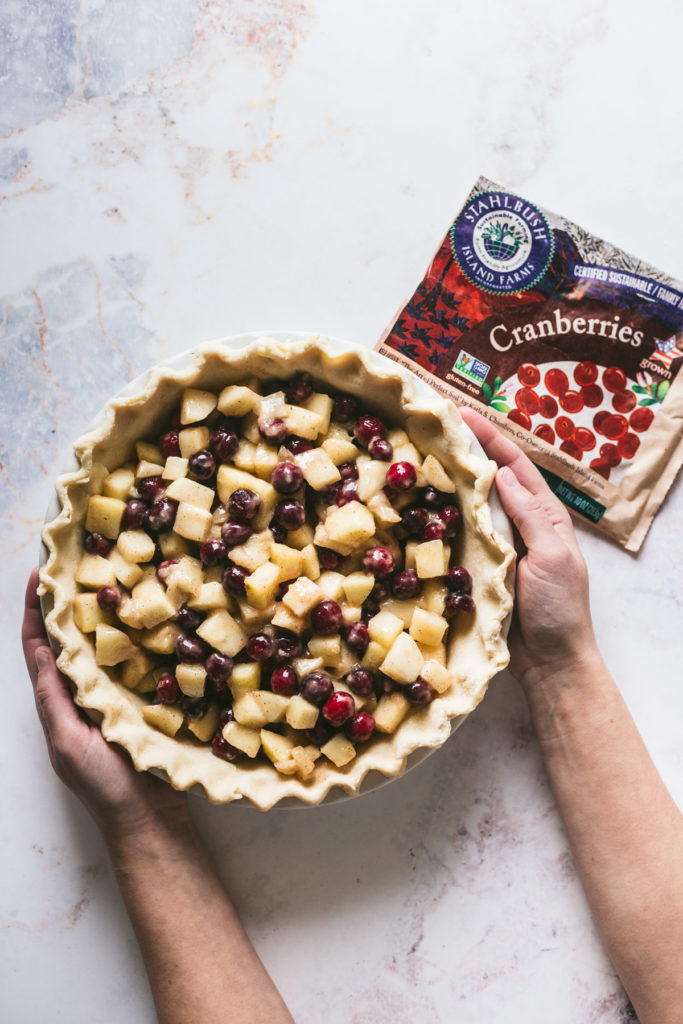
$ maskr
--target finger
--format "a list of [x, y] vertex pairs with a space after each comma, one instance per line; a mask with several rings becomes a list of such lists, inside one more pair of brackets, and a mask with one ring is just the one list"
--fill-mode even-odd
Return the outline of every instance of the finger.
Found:
[[89, 729], [81, 720], [65, 680], [57, 668], [53, 652], [47, 646], [37, 646], [34, 659], [36, 678], [34, 694], [39, 716], [48, 741], [59, 747], [65, 749], [78, 730]]
[[31, 573], [27, 585], [25, 599], [25, 607], [22, 625], [22, 642], [25, 660], [32, 683], [35, 687], [37, 676], [37, 669], [35, 661], [35, 655], [38, 648], [46, 646], [48, 642], [37, 592], [38, 582], [38, 571], [36, 567]]
[[557, 501], [540, 472], [515, 443], [504, 437], [492, 422], [468, 407], [462, 407], [460, 411], [463, 419], [472, 430], [484, 449], [487, 456], [492, 459], [501, 467], [505, 466], [509, 467], [523, 486], [532, 493]]
[[527, 550], [536, 553], [546, 552], [557, 545], [557, 536], [553, 520], [539, 498], [519, 482], [510, 466], [499, 469], [496, 479], [498, 492], [505, 511], [513, 521]]

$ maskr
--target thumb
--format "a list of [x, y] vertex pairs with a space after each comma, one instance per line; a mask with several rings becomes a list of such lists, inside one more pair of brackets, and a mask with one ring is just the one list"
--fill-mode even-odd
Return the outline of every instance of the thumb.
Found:
[[508, 467], [503, 467], [496, 473], [496, 483], [499, 495], [505, 511], [513, 521], [527, 549], [531, 551], [546, 547], [554, 541], [554, 530], [546, 509], [538, 498], [519, 482], [513, 471]]

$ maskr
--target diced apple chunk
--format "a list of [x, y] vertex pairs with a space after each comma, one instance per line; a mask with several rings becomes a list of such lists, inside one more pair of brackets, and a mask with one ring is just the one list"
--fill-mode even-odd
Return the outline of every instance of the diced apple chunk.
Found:
[[204, 581], [203, 567], [200, 561], [190, 556], [181, 556], [177, 563], [170, 567], [165, 579], [169, 599], [180, 606], [189, 595], [193, 597], [199, 594]]
[[342, 603], [342, 615], [344, 624], [347, 626], [353, 623], [360, 621], [362, 616], [362, 606], [358, 605], [350, 605], [346, 603]]
[[242, 438], [240, 441], [238, 448], [233, 457], [234, 466], [238, 469], [247, 472], [253, 472], [255, 467], [255, 463], [256, 445]]
[[304, 523], [298, 530], [288, 532], [287, 537], [287, 543], [292, 547], [301, 550], [308, 546], [312, 546], [314, 542], [314, 533], [312, 528], [308, 523]]
[[316, 581], [325, 598], [339, 602], [342, 598], [344, 590], [343, 586], [345, 578], [341, 573], [334, 571], [327, 570], [322, 572], [318, 580]]
[[[305, 747], [297, 746], [292, 749], [290, 756], [295, 765], [297, 774], [304, 780], [310, 777], [313, 773], [315, 769], [315, 761], [320, 755], [320, 750], [311, 744]], [[278, 761], [276, 768], [280, 765]]]
[[204, 696], [206, 681], [206, 672], [203, 664], [189, 663], [182, 662], [178, 664], [175, 671], [175, 675], [180, 689], [184, 695], [193, 698], [198, 698]]
[[233, 746], [244, 753], [251, 758], [256, 757], [261, 747], [261, 739], [259, 729], [249, 727], [249, 726], [242, 725], [235, 721], [230, 721], [224, 727], [222, 733], [224, 739]]
[[321, 421], [320, 433], [327, 433], [330, 423], [333, 406], [333, 399], [326, 393], [313, 392], [301, 405], [305, 409], [320, 416]]
[[270, 481], [271, 475], [273, 470], [278, 464], [278, 456], [276, 448], [265, 444], [260, 443], [256, 447], [254, 455], [253, 469], [257, 476], [262, 479]]
[[423, 663], [423, 657], [415, 641], [408, 633], [402, 632], [394, 641], [390, 650], [380, 667], [381, 671], [397, 682], [406, 684], [414, 682], [419, 676]]
[[321, 571], [317, 552], [313, 544], [306, 544], [300, 551], [302, 559], [302, 567], [300, 575], [304, 575], [315, 582], [320, 577]]
[[346, 462], [355, 461], [358, 456], [358, 450], [352, 442], [339, 437], [328, 437], [323, 442], [321, 446], [334, 464], [338, 466]]
[[127, 589], [132, 590], [136, 583], [142, 578], [143, 570], [138, 564], [129, 562], [124, 559], [117, 548], [113, 548], [107, 559], [112, 567], [116, 577]]
[[201, 426], [188, 427], [178, 432], [178, 439], [181, 456], [188, 459], [198, 451], [208, 448], [210, 435], [207, 427]]
[[175, 616], [177, 609], [169, 599], [163, 586], [153, 578], [149, 579], [143, 579], [133, 589], [132, 598], [137, 606], [142, 624], [146, 629], [150, 629], [162, 622]]
[[245, 579], [245, 588], [247, 600], [252, 606], [258, 609], [263, 609], [274, 601], [280, 580], [280, 568], [269, 561], [260, 566], [250, 575]]
[[375, 460], [360, 463], [358, 469], [358, 494], [359, 498], [362, 502], [366, 502], [384, 488], [386, 481], [386, 477], [388, 466], [386, 462]]
[[137, 459], [139, 461], [147, 461], [159, 464], [163, 464], [163, 457], [159, 447], [151, 442], [143, 441], [137, 441], [135, 446]]
[[256, 690], [245, 693], [236, 700], [233, 705], [233, 711], [236, 721], [240, 724], [256, 728], [260, 728], [266, 725], [283, 721], [285, 716], [289, 698], [265, 690]]
[[440, 643], [447, 628], [447, 621], [441, 616], [421, 608], [417, 607], [412, 616], [409, 631], [414, 640], [422, 644], [433, 645]]
[[116, 545], [123, 558], [130, 563], [150, 562], [153, 557], [155, 549], [154, 540], [142, 529], [124, 531], [119, 534]]
[[307, 483], [315, 490], [321, 490], [328, 485], [341, 479], [340, 472], [325, 451], [321, 448], [313, 448], [295, 456], [294, 460], [299, 466]]
[[289, 433], [303, 438], [309, 440], [315, 440], [322, 431], [323, 421], [321, 417], [316, 413], [297, 406], [287, 406], [284, 413], [283, 418]]
[[209, 534], [212, 523], [212, 517], [210, 512], [191, 504], [181, 501], [178, 506], [173, 529], [180, 536], [200, 544], [206, 540]]
[[305, 657], [297, 658], [292, 661], [292, 666], [295, 670], [300, 678], [302, 679], [308, 674], [322, 668], [322, 659], [318, 658], [312, 658], [308, 656]]
[[404, 628], [403, 620], [389, 611], [380, 611], [377, 615], [373, 616], [368, 622], [368, 629], [371, 640], [375, 641], [388, 650]]
[[252, 633], [267, 623], [272, 621], [274, 615], [276, 614], [277, 606], [275, 602], [270, 603], [261, 609], [254, 608], [246, 599], [239, 599], [237, 602], [241, 619], [244, 626], [248, 633]]
[[251, 411], [258, 408], [260, 404], [260, 397], [248, 387], [237, 385], [229, 385], [220, 392], [217, 405], [220, 412], [226, 416], [242, 417]]
[[201, 509], [210, 510], [215, 497], [213, 489], [205, 486], [187, 477], [183, 476], [174, 480], [166, 489], [166, 497], [195, 506]]
[[210, 646], [222, 653], [233, 657], [243, 649], [246, 643], [247, 637], [240, 624], [226, 611], [221, 609], [211, 613], [197, 629], [197, 635]]
[[[285, 544], [272, 543], [270, 547], [270, 560], [281, 569], [281, 579], [286, 580], [295, 579], [302, 575], [303, 563], [303, 557], [301, 552]], [[231, 551], [231, 556], [234, 562], [234, 557]]]
[[155, 663], [149, 655], [144, 651], [140, 649], [136, 649], [132, 656], [122, 664], [120, 677], [123, 685], [130, 689], [138, 688], [143, 679], [153, 671], [155, 667]]
[[374, 670], [379, 668], [386, 656], [387, 649], [376, 641], [371, 640], [361, 661], [362, 667], [367, 669]]
[[164, 622], [157, 626], [144, 632], [140, 640], [143, 647], [156, 653], [161, 654], [169, 655], [174, 653], [176, 641], [181, 634], [181, 630], [175, 623], [169, 622]]
[[126, 508], [126, 502], [117, 498], [107, 497], [103, 495], [92, 495], [89, 499], [85, 525], [86, 531], [98, 533], [109, 539], [116, 540], [120, 531], [122, 518]]
[[188, 607], [198, 611], [208, 611], [214, 609], [224, 609], [230, 611], [233, 606], [229, 596], [224, 589], [220, 581], [211, 581], [202, 584], [199, 594], [187, 601]]
[[295, 729], [302, 730], [312, 728], [317, 722], [319, 715], [319, 709], [300, 695], [295, 695], [290, 699], [286, 713], [286, 723]]
[[171, 532], [158, 535], [158, 542], [165, 560], [178, 558], [185, 554], [189, 554], [191, 549], [190, 545], [186, 539], [181, 537], [176, 532]]
[[383, 602], [383, 611], [391, 613], [401, 619], [403, 626], [407, 629], [410, 625], [413, 615], [417, 606], [417, 599], [408, 599], [402, 600], [391, 598]]
[[444, 575], [448, 568], [444, 566], [445, 560], [444, 543], [440, 540], [433, 540], [421, 543], [415, 547], [415, 566], [419, 579], [426, 579], [433, 578]]
[[179, 456], [169, 456], [166, 460], [161, 476], [163, 480], [173, 481], [187, 477], [188, 467], [188, 460]]
[[418, 644], [422, 655], [425, 661], [430, 660], [434, 660], [445, 667], [447, 663], [447, 656], [446, 645], [444, 642], [434, 645]]
[[439, 693], [444, 693], [453, 685], [453, 675], [449, 672], [447, 668], [438, 661], [433, 659], [428, 659], [424, 664], [421, 671], [421, 677], [435, 690]]
[[303, 617], [322, 599], [322, 592], [318, 585], [306, 577], [301, 576], [290, 585], [282, 600], [283, 604], [296, 615]]
[[425, 483], [444, 493], [454, 493], [456, 489], [455, 484], [448, 475], [441, 462], [435, 457], [430, 454], [425, 457], [422, 467], [423, 477]]
[[314, 636], [308, 641], [308, 646], [311, 656], [321, 658], [324, 666], [334, 668], [338, 665], [341, 657], [341, 640], [338, 635], [331, 637], [324, 637]]
[[144, 479], [155, 476], [161, 476], [163, 472], [164, 466], [163, 464], [141, 460], [138, 464], [135, 475], [138, 480]]
[[267, 529], [251, 535], [245, 543], [234, 547], [230, 549], [230, 558], [232, 562], [246, 569], [248, 573], [253, 573], [258, 568], [269, 561], [271, 550], [274, 546], [272, 534]]
[[344, 577], [343, 588], [347, 599], [350, 603], [361, 606], [375, 585], [375, 578], [369, 574], [358, 572]]
[[424, 607], [429, 611], [439, 615], [443, 615], [446, 597], [449, 592], [448, 588], [440, 579], [430, 579], [424, 584], [423, 591], [423, 599]]
[[180, 419], [182, 425], [192, 424], [203, 420], [211, 414], [217, 405], [217, 397], [213, 392], [191, 388], [187, 388], [183, 393], [181, 402]]
[[324, 523], [319, 522], [316, 527], [312, 539], [315, 545], [326, 548], [330, 548], [343, 556], [349, 556], [353, 551], [355, 546], [338, 540], [333, 540], [328, 533]]
[[357, 501], [352, 501], [341, 507], [334, 507], [329, 513], [325, 522], [325, 529], [332, 542], [337, 541], [354, 548], [364, 544], [374, 536], [375, 530], [375, 522], [371, 512], [364, 505]]
[[236, 663], [228, 680], [228, 684], [234, 700], [236, 700], [245, 693], [260, 689], [260, 685], [261, 671], [260, 664], [255, 662]]
[[304, 630], [306, 623], [304, 617], [297, 615], [293, 612], [282, 602], [278, 602], [272, 615], [270, 620], [273, 626], [289, 631], [298, 635]]
[[130, 639], [128, 634], [104, 623], [96, 625], [95, 636], [95, 660], [97, 665], [104, 666], [114, 666], [131, 657], [137, 649]]
[[169, 737], [174, 737], [182, 726], [184, 718], [183, 712], [178, 706], [172, 705], [156, 704], [142, 707], [142, 716], [146, 723], [158, 729]]
[[210, 742], [218, 730], [220, 713], [218, 707], [212, 704], [209, 707], [205, 715], [198, 719], [188, 719], [188, 730], [201, 742], [206, 743]]
[[373, 714], [375, 721], [375, 730], [380, 733], [393, 734], [407, 714], [410, 704], [403, 694], [399, 692], [392, 692], [381, 697]]
[[274, 764], [281, 761], [286, 761], [289, 757], [295, 745], [294, 741], [287, 737], [266, 729], [261, 729], [260, 736], [263, 751], [266, 755]]
[[130, 490], [134, 483], [135, 479], [135, 473], [133, 469], [124, 467], [120, 467], [108, 475], [103, 482], [103, 490], [104, 496], [114, 498], [122, 501], [126, 501], [129, 495]]
[[94, 632], [98, 624], [106, 624], [111, 625], [111, 613], [104, 611], [99, 605], [96, 593], [89, 592], [76, 594], [73, 602], [74, 620], [78, 628], [85, 633]]
[[98, 589], [106, 585], [115, 585], [116, 579], [114, 568], [111, 562], [99, 555], [85, 553], [82, 557], [76, 570], [75, 581], [79, 584], [90, 589]]
[[337, 767], [342, 767], [351, 761], [356, 756], [356, 751], [353, 745], [346, 737], [343, 733], [338, 733], [330, 740], [320, 748], [322, 754]]

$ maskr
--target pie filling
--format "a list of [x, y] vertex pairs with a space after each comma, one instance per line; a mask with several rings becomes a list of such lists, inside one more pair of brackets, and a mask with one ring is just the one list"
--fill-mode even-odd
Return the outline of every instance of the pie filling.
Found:
[[445, 658], [449, 619], [475, 613], [470, 572], [454, 558], [462, 518], [452, 481], [437, 457], [421, 455], [404, 430], [390, 427], [348, 394], [317, 391], [307, 372], [285, 380], [232, 384], [217, 392], [188, 387], [162, 435], [136, 443], [136, 459], [111, 471], [88, 503], [82, 558], [77, 569], [73, 616], [80, 631], [94, 636], [96, 660], [112, 677], [147, 700], [141, 712], [145, 722], [169, 736], [183, 735], [210, 747], [218, 758], [246, 763], [268, 759], [280, 773], [308, 780], [325, 760], [341, 769], [377, 734], [393, 734], [407, 715], [446, 694], [454, 683]]

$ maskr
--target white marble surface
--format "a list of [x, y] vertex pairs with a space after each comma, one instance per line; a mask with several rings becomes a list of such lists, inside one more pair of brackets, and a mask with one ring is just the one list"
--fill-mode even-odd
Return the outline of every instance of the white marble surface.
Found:
[[[109, 395], [149, 364], [212, 336], [277, 327], [317, 330], [371, 345], [416, 282], [477, 174], [486, 173], [682, 278], [683, 154], [680, 77], [681, 7], [668, 0], [578, 0], [572, 5], [531, 0], [420, 0], [145, 0], [7, 0], [0, 11], [0, 366], [0, 460], [3, 551], [0, 614], [5, 662], [1, 836], [4, 882], [0, 1017], [9, 1024], [47, 1019], [114, 1023], [155, 1019], [144, 973], [97, 834], [82, 810], [50, 772], [17, 641], [24, 579], [37, 557], [39, 529], [54, 470], [83, 426]], [[194, 803], [199, 826], [218, 859], [255, 943], [301, 1024], [425, 1024], [437, 1021], [509, 1024], [621, 1024], [634, 1018], [591, 923], [518, 689], [503, 675], [457, 737], [403, 781], [354, 802], [311, 810], [269, 812]], [[599, 640], [659, 768], [679, 803], [683, 798], [680, 638], [683, 492], [678, 481], [637, 559], [580, 528], [591, 575], [594, 616]]]

